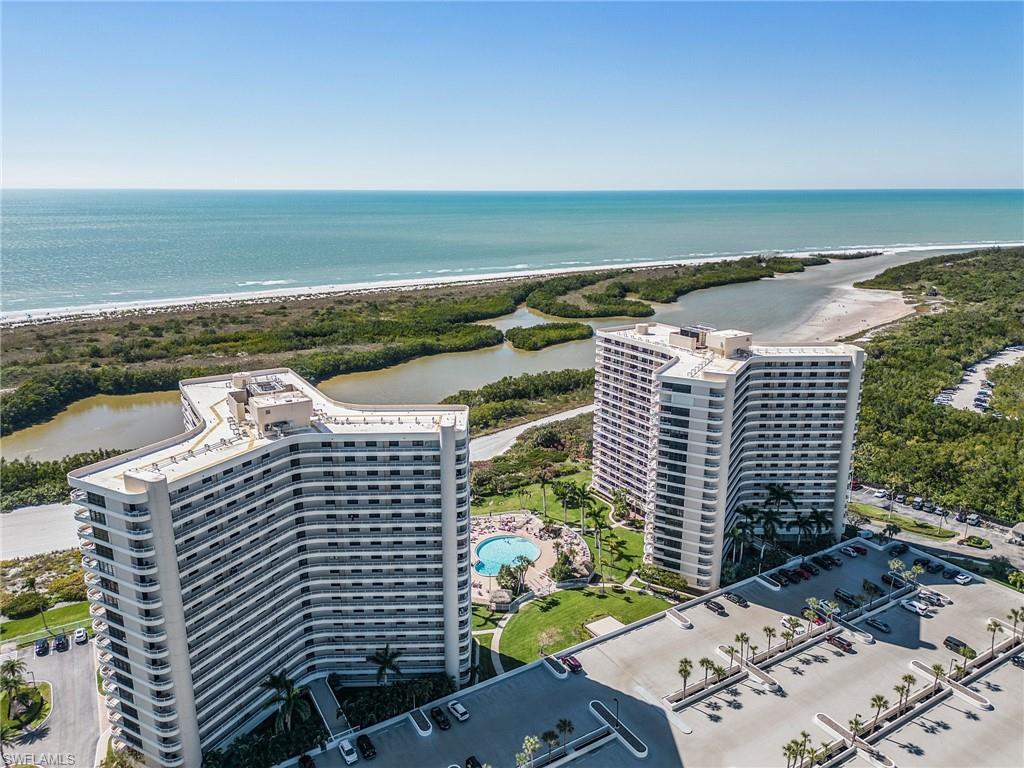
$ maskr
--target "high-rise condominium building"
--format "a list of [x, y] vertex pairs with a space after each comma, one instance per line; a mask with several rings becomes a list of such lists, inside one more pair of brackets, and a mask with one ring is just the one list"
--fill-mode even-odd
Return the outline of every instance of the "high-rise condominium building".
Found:
[[402, 652], [402, 674], [445, 673], [464, 683], [468, 678], [470, 662], [469, 489], [466, 408], [455, 406], [356, 407], [333, 402], [287, 368], [180, 382], [186, 433], [73, 472], [69, 477], [78, 504], [83, 558], [110, 721], [116, 741], [141, 751], [150, 766], [199, 766], [202, 754], [268, 713], [268, 692], [259, 686], [269, 673], [283, 671], [301, 683], [335, 672], [351, 683], [372, 683], [377, 669], [365, 658], [387, 644]]
[[730, 533], [744, 505], [763, 509], [770, 484], [782, 486], [793, 494], [796, 510], [783, 503], [784, 518], [804, 517], [837, 534], [842, 530], [855, 434], [864, 352], [847, 344], [813, 345], [755, 344], [749, 332], [692, 326], [682, 328], [656, 323], [601, 329], [597, 341], [593, 477], [593, 489], [609, 498], [621, 489], [645, 516], [645, 560], [652, 564], [682, 574], [695, 587], [706, 591], [718, 586], [723, 555], [730, 550]]

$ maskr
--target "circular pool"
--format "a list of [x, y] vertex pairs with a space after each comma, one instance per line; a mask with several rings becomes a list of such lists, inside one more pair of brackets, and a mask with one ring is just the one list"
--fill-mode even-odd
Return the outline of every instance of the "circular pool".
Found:
[[531, 541], [523, 537], [514, 535], [503, 535], [489, 538], [479, 543], [476, 547], [476, 553], [478, 561], [474, 566], [475, 571], [484, 576], [496, 576], [502, 565], [512, 565], [518, 557], [524, 556], [532, 562], [537, 560], [540, 555], [540, 548]]

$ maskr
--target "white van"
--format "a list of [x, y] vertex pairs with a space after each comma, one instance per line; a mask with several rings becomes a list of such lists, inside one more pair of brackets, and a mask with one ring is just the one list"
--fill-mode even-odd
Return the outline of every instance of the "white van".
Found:
[[971, 514], [967, 516], [966, 521], [969, 525], [977, 526], [981, 520], [977, 514]]

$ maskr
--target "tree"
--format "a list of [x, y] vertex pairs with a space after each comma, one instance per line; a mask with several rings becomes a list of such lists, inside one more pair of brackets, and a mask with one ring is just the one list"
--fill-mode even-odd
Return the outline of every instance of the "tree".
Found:
[[736, 525], [727, 533], [732, 546], [733, 563], [738, 562], [742, 555], [742, 550], [749, 536], [749, 531], [744, 525]]
[[901, 676], [901, 681], [906, 685], [907, 691], [907, 699], [909, 702], [909, 697], [913, 691], [913, 689], [917, 682], [916, 677], [912, 674], [908, 673]]
[[717, 682], [721, 682], [725, 678], [729, 671], [724, 667], [720, 665], [715, 664], [713, 667], [713, 672], [716, 676]]
[[752, 660], [756, 657], [759, 648], [756, 644], [750, 643], [747, 646], [748, 654], [748, 658]]
[[291, 732], [294, 720], [305, 721], [310, 715], [310, 709], [309, 704], [305, 697], [305, 690], [295, 686], [294, 681], [283, 672], [271, 673], [261, 685], [261, 688], [275, 692], [272, 700], [278, 707], [278, 712], [276, 720], [276, 727], [278, 731]]
[[785, 647], [788, 651], [791, 642], [795, 636], [795, 634], [792, 629], [786, 629], [782, 630], [781, 635], [782, 638], [785, 642]]
[[572, 721], [568, 719], [562, 718], [557, 722], [556, 727], [563, 740], [574, 732], [574, 725]]
[[139, 752], [131, 748], [125, 748], [119, 751], [113, 751], [102, 760], [98, 768], [136, 768], [141, 762], [143, 758]]
[[880, 716], [881, 711], [889, 707], [889, 701], [881, 694], [875, 694], [871, 699], [871, 706], [875, 708], [876, 712], [874, 720], [872, 724], [872, 731], [873, 731]]
[[1024, 571], [1014, 571], [1008, 574], [1007, 580], [1011, 586], [1019, 591], [1024, 592]]
[[865, 724], [858, 712], [848, 722], [848, 726], [854, 740], [856, 739], [863, 728]]
[[762, 530], [762, 545], [759, 557], [759, 570], [768, 543], [774, 543], [777, 538], [778, 528], [782, 521], [782, 514], [779, 509], [772, 507], [767, 507], [760, 513], [759, 520]]
[[603, 572], [603, 536], [605, 531], [610, 529], [605, 519], [603, 507], [591, 503], [588, 508], [594, 530], [594, 537], [598, 561], [597, 565], [601, 580], [600, 582], [602, 594], [605, 590], [605, 580]]
[[679, 660], [678, 673], [683, 682], [683, 693], [685, 694], [688, 678], [693, 670], [693, 662], [688, 658], [683, 658]]
[[546, 497], [547, 489], [551, 483], [553, 475], [553, 469], [550, 467], [545, 467], [536, 474], [535, 481], [539, 486], [542, 494], [542, 514], [546, 521], [547, 518], [547, 499]]
[[553, 494], [562, 507], [563, 513], [563, 525], [567, 528], [568, 499], [571, 492], [568, 483], [563, 481], [553, 481], [551, 484]]
[[377, 682], [379, 686], [383, 680], [385, 687], [388, 683], [388, 674], [393, 671], [397, 677], [400, 675], [401, 671], [397, 661], [402, 655], [402, 651], [397, 649], [393, 651], [390, 648], [390, 644], [386, 644], [383, 649], [379, 649], [369, 656], [365, 657], [367, 661], [377, 666]]
[[730, 668], [731, 668], [733, 664], [735, 655], [737, 654], [737, 649], [733, 646], [729, 645], [724, 650], [729, 654]]
[[831, 511], [823, 509], [812, 509], [808, 516], [809, 521], [814, 527], [816, 539], [820, 541], [823, 535], [823, 531], [832, 527], [832, 515]]
[[777, 631], [774, 627], [765, 625], [763, 628], [763, 631], [766, 637], [768, 644], [768, 649], [770, 652], [772, 640], [777, 634]]
[[793, 519], [786, 523], [786, 530], [796, 529], [798, 533], [797, 542], [797, 546], [799, 549], [803, 535], [809, 535], [814, 529], [814, 523], [806, 516], [797, 511], [796, 515]]
[[1016, 637], [1018, 623], [1024, 622], [1024, 608], [1012, 608], [1007, 615], [1007, 620], [1012, 621], [1012, 637]]
[[622, 523], [622, 511], [629, 508], [630, 504], [630, 497], [627, 491], [622, 488], [616, 488], [613, 492], [611, 499], [613, 511], [616, 519]]
[[744, 648], [749, 643], [750, 639], [749, 635], [743, 631], [735, 635], [734, 640], [739, 646], [739, 652], [742, 659], [744, 656]]
[[540, 737], [547, 747], [548, 752], [547, 753], [549, 761], [550, 759], [551, 752], [554, 747], [559, 746], [559, 736], [557, 732], [549, 729], [543, 732]]
[[829, 629], [833, 626], [834, 617], [839, 612], [839, 606], [834, 600], [827, 600], [822, 606], [822, 607], [826, 613]]
[[519, 500], [520, 508], [527, 510], [526, 503], [529, 498], [530, 494], [529, 490], [524, 486], [517, 489], [516, 494]]
[[21, 735], [19, 730], [11, 723], [3, 722], [0, 726], [0, 758], [5, 766], [10, 765], [5, 749], [13, 749]]
[[994, 647], [996, 635], [1002, 633], [1003, 629], [1001, 623], [995, 619], [990, 619], [986, 626], [986, 630], [990, 632], [992, 638], [990, 650], [990, 654], [994, 654]]
[[806, 631], [810, 632], [812, 624], [817, 616], [816, 612], [808, 608], [802, 611], [803, 618], [807, 621]]
[[0, 663], [0, 675], [11, 675], [23, 680], [24, 676], [27, 671], [27, 663], [22, 659], [14, 657], [6, 660]]
[[706, 687], [709, 674], [714, 666], [714, 662], [710, 658], [706, 657], [702, 657], [698, 662], [699, 665], [705, 672], [704, 686]]
[[[888, 561], [888, 566], [892, 574], [901, 574], [905, 569], [905, 565], [903, 561], [897, 558], [893, 558]], [[889, 595], [890, 599], [895, 583], [895, 579], [892, 579], [889, 588]]]
[[939, 678], [943, 675], [945, 670], [943, 665], [940, 663], [934, 663], [930, 668], [930, 669], [934, 676], [933, 684], [936, 690], [938, 689], [938, 682]]
[[19, 674], [5, 673], [0, 673], [0, 691], [7, 696], [9, 701], [13, 701], [24, 684], [23, 678]]
[[541, 747], [540, 741], [535, 735], [527, 735], [524, 739], [522, 746], [522, 752], [527, 758], [528, 764], [532, 765], [534, 756]]
[[897, 706], [902, 709], [904, 697], [909, 692], [909, 686], [902, 684], [898, 684], [893, 687], [893, 691], [897, 693], [898, 699]]
[[782, 746], [782, 751], [787, 760], [787, 768], [798, 762], [799, 743], [795, 740], [791, 740]]
[[521, 593], [524, 589], [525, 585], [525, 576], [532, 562], [529, 558], [524, 555], [518, 555], [513, 561], [513, 566], [517, 579], [517, 593]]
[[882, 530], [882, 534], [886, 541], [892, 541], [902, 530], [899, 526], [889, 522]]

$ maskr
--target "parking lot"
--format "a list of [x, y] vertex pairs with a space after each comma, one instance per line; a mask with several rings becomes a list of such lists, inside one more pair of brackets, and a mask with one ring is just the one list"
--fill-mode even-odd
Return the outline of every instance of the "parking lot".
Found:
[[[669, 768], [684, 766], [785, 766], [782, 745], [807, 730], [816, 744], [832, 736], [814, 721], [820, 711], [843, 723], [858, 713], [868, 722], [873, 714], [870, 698], [879, 693], [894, 701], [893, 688], [907, 672], [916, 675], [916, 690], [930, 683], [930, 675], [911, 669], [911, 662], [948, 664], [953, 655], [941, 643], [951, 633], [983, 653], [992, 641], [985, 625], [990, 617], [1002, 618], [1021, 603], [1021, 596], [998, 584], [981, 581], [962, 586], [937, 574], [923, 574], [920, 583], [953, 600], [924, 619], [895, 604], [876, 615], [891, 627], [888, 634], [855, 623], [875, 636], [867, 643], [844, 630], [854, 649], [848, 654], [822, 641], [786, 659], [769, 662], [763, 667], [782, 687], [772, 693], [750, 678], [674, 713], [663, 698], [682, 688], [677, 666], [683, 656], [694, 662], [690, 683], [704, 677], [698, 663], [703, 656], [728, 666], [717, 645], [736, 645], [734, 637], [743, 631], [762, 650], [768, 647], [763, 627], [772, 626], [781, 635], [783, 616], [800, 616], [810, 596], [829, 601], [838, 587], [861, 595], [865, 578], [879, 585], [892, 554], [867, 545], [868, 555], [851, 558], [840, 554], [843, 565], [777, 591], [754, 579], [733, 588], [750, 602], [745, 608], [717, 597], [727, 611], [717, 616], [699, 601], [682, 607], [693, 628], [683, 628], [666, 616], [603, 639], [576, 653], [584, 672], [561, 681], [541, 664], [461, 694], [458, 699], [472, 712], [468, 723], [453, 722], [451, 730], [420, 736], [408, 720], [370, 733], [379, 752], [376, 764], [386, 767], [462, 765], [469, 754], [497, 768], [515, 766], [515, 755], [527, 733], [538, 736], [565, 717], [573, 721], [576, 737], [600, 725], [587, 706], [594, 698], [615, 709], [617, 700], [622, 722], [649, 746], [648, 765]], [[1013, 697], [995, 696], [996, 709], [957, 731], [939, 729], [931, 754], [941, 742], [956, 741], [985, 728], [1006, 728], [1006, 708], [1019, 717], [1021, 709], [999, 705]], [[577, 759], [576, 764], [593, 768], [610, 768], [640, 762], [615, 741]], [[989, 761], [980, 753], [971, 765], [1004, 765], [999, 761], [1016, 753], [1005, 744]], [[1000, 690], [1021, 682], [1020, 669], [995, 684]], [[342, 766], [339, 754], [317, 758], [318, 765]], [[901, 557], [908, 566], [920, 554], [912, 550]], [[941, 744], [954, 761], [960, 747]], [[965, 709], [959, 700], [950, 699], [941, 706]], [[909, 761], [901, 754], [894, 756], [900, 766]], [[1006, 674], [1006, 664], [997, 671], [999, 680]]]

